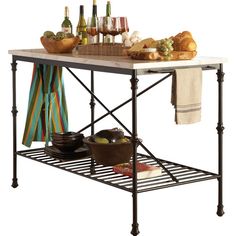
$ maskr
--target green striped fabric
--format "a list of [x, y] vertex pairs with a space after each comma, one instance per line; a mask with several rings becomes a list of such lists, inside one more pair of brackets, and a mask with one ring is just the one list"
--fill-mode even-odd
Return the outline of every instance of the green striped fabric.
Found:
[[32, 141], [45, 141], [47, 146], [50, 140], [51, 132], [64, 132], [68, 131], [68, 116], [65, 93], [62, 75], [62, 68], [58, 66], [46, 65], [42, 65], [34, 64], [33, 72], [29, 96], [27, 117], [26, 120], [24, 134], [22, 143], [30, 148]]

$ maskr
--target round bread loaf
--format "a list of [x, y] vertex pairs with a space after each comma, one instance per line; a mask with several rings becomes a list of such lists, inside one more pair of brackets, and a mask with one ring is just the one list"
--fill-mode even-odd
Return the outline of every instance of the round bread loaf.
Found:
[[184, 32], [180, 33], [173, 37], [171, 37], [174, 42], [173, 45], [174, 50], [177, 51], [196, 51], [197, 47], [197, 45], [193, 38], [191, 33], [188, 31], [182, 31]]

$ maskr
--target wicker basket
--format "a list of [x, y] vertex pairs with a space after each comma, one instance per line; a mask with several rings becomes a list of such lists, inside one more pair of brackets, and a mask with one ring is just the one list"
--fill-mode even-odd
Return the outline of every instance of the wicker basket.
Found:
[[89, 148], [91, 150], [92, 156], [95, 160], [97, 164], [101, 164], [105, 166], [112, 166], [118, 164], [125, 163], [129, 162], [133, 153], [132, 144], [132, 142], [120, 143], [114, 143], [102, 144], [96, 143], [91, 140], [93, 140], [92, 136], [86, 137], [88, 138], [83, 139], [83, 141]]
[[104, 43], [99, 43], [97, 44], [79, 45], [76, 48], [77, 53], [80, 55], [94, 55], [113, 56], [127, 56], [127, 52], [129, 48], [130, 47], [125, 47], [123, 44], [119, 43], [111, 44], [113, 43], [108, 43], [102, 44]]

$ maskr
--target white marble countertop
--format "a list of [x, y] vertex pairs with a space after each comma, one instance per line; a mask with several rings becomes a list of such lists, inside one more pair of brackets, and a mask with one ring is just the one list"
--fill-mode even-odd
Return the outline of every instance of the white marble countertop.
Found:
[[126, 69], [150, 69], [154, 68], [159, 69], [167, 68], [190, 67], [195, 66], [214, 65], [227, 62], [226, 58], [216, 57], [197, 57], [191, 60], [167, 61], [156, 61], [134, 60], [126, 56], [107, 56], [85, 55], [78, 55], [76, 52], [64, 54], [56, 54], [48, 53], [43, 49], [20, 49], [18, 50], [8, 50], [9, 54], [16, 56], [20, 56], [25, 57], [42, 59], [53, 60], [64, 62], [68, 62], [99, 66], [112, 67]]

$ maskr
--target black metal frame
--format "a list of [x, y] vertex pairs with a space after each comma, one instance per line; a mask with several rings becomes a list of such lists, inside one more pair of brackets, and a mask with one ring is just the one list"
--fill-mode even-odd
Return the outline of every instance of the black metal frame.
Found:
[[220, 67], [217, 72], [218, 90], [218, 120], [217, 129], [216, 127], [218, 134], [218, 171], [219, 175], [218, 182], [218, 200], [217, 215], [219, 216], [223, 216], [224, 212], [223, 207], [223, 133], [224, 129], [223, 122], [223, 87], [224, 77], [223, 66], [221, 63]]
[[[134, 134], [112, 113], [106, 106], [80, 79], [68, 68], [67, 69], [73, 76], [82, 86], [87, 92], [89, 92], [92, 97], [108, 112], [106, 114], [101, 117], [103, 117], [102, 119], [108, 114], [112, 116], [130, 135]], [[171, 177], [174, 181], [178, 182], [178, 181], [162, 164], [151, 152], [144, 144], [137, 139], [136, 141], [152, 158], [156, 160], [159, 164]], [[133, 85], [133, 74], [131, 79], [132, 93], [132, 98], [126, 101], [132, 101], [132, 104], [134, 99], [133, 94], [134, 90]], [[86, 126], [86, 128], [94, 125], [95, 121], [92, 121], [92, 123]], [[136, 117], [133, 116], [132, 120], [132, 124], [136, 123], [135, 122]], [[161, 81], [158, 81], [155, 83], [151, 86], [148, 87], [154, 88], [154, 84], [156, 85]], [[164, 82], [164, 78], [167, 78], [171, 75], [169, 74], [170, 75], [166, 76], [160, 80]], [[132, 116], [135, 111], [133, 108], [132, 111]], [[135, 79], [137, 85], [138, 81], [136, 77], [135, 76], [136, 80]], [[81, 130], [85, 130], [85, 128], [83, 128], [79, 131], [82, 132]], [[137, 94], [135, 94], [135, 99], [137, 98]], [[149, 90], [145, 89], [145, 92]], [[121, 105], [117, 106], [121, 108]], [[134, 108], [134, 105], [131, 107]], [[135, 70], [134, 73], [135, 74], [136, 74]], [[135, 85], [136, 87], [138, 86], [136, 85]], [[144, 93], [143, 91], [142, 95]]]
[[11, 65], [12, 69], [12, 107], [13, 123], [13, 172], [12, 187], [14, 188], [18, 187], [17, 170], [17, 152], [16, 154], [17, 148], [17, 112], [16, 99], [16, 75], [17, 65], [16, 61], [13, 56]]
[[[139, 141], [137, 130], [137, 98], [152, 88], [172, 75], [175, 68], [169, 68], [141, 70], [126, 69], [103, 66], [89, 65], [67, 62], [29, 57], [17, 56], [13, 55], [12, 64], [12, 87], [13, 103], [12, 107], [13, 123], [13, 172], [12, 187], [16, 188], [18, 186], [17, 173], [17, 154], [33, 160], [34, 160], [89, 178], [127, 191], [132, 192], [133, 204], [133, 220], [131, 234], [135, 236], [139, 235], [138, 214], [138, 193], [185, 184], [213, 179], [218, 179], [218, 200], [217, 215], [221, 217], [224, 213], [223, 208], [223, 115], [223, 84], [224, 78], [223, 65], [221, 64], [202, 66], [202, 70], [217, 70], [218, 92], [218, 122], [217, 126], [218, 138], [218, 174], [217, 174], [191, 167], [156, 158], [146, 146]], [[66, 161], [61, 161], [45, 154], [44, 148], [21, 151], [17, 151], [17, 125], [16, 86], [16, 60], [44, 64], [59, 65], [65, 67], [73, 76], [91, 95], [90, 105], [91, 111], [91, 122], [79, 131], [81, 132], [90, 127], [92, 136], [95, 132], [94, 127], [95, 123], [110, 115], [131, 135], [133, 147], [133, 176], [132, 178], [114, 173], [111, 167], [106, 167], [96, 164], [92, 157], [88, 157], [82, 160]], [[111, 110], [110, 111], [94, 93], [94, 71], [99, 71], [131, 75], [131, 85], [132, 97]], [[141, 181], [137, 179], [137, 174], [136, 163], [138, 161], [161, 166], [163, 169], [164, 173], [161, 177], [157, 177]], [[132, 133], [113, 113], [130, 102], [132, 102]], [[142, 91], [137, 94], [138, 86], [138, 75], [149, 74], [154, 74], [157, 73], [169, 73], [162, 78]], [[77, 68], [91, 71], [90, 89], [78, 78], [70, 68]], [[95, 99], [108, 112], [95, 120]], [[138, 144], [145, 150], [148, 155], [136, 153]]]

